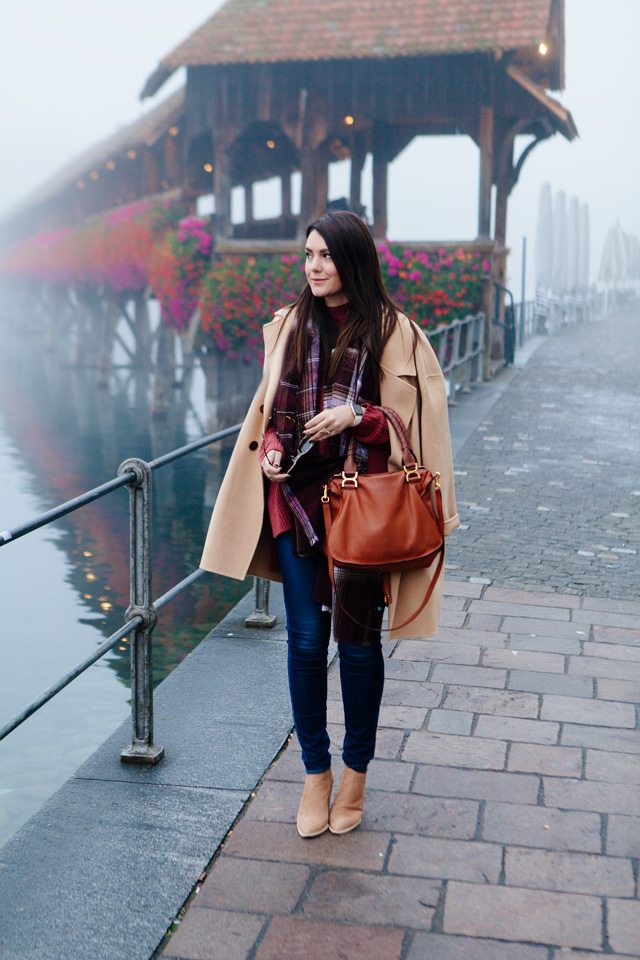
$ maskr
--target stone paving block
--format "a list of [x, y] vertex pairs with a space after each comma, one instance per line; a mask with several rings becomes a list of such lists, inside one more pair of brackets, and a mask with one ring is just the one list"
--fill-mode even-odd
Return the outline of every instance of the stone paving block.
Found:
[[479, 613], [518, 617], [533, 618], [568, 622], [570, 618], [569, 608], [555, 607], [551, 608], [543, 605], [537, 605], [504, 601], [492, 601], [488, 599], [472, 600], [469, 609], [471, 613]]
[[631, 704], [607, 702], [591, 698], [566, 697], [548, 694], [543, 696], [543, 703], [541, 711], [541, 719], [586, 724], [591, 726], [624, 727], [633, 728], [636, 724], [635, 708]]
[[378, 831], [458, 839], [470, 839], [476, 831], [478, 803], [467, 799], [451, 798], [432, 798], [412, 793], [394, 793], [368, 790], [366, 799], [362, 824], [359, 830], [363, 832]]
[[385, 682], [382, 703], [386, 705], [409, 706], [416, 707], [435, 708], [440, 705], [444, 690], [444, 685], [431, 683], [427, 681], [408, 681], [385, 678]]
[[599, 678], [633, 680], [640, 680], [640, 663], [626, 662], [588, 656], [577, 657], [573, 656], [569, 658], [569, 673], [575, 675], [589, 676]]
[[550, 778], [544, 777], [545, 804], [549, 807], [559, 807], [563, 809], [589, 810], [605, 813], [614, 813], [634, 815], [640, 814], [640, 785], [591, 781], [576, 779]]
[[640, 784], [640, 756], [628, 754], [614, 753], [588, 749], [586, 753], [586, 774], [587, 780], [604, 781], [617, 783]]
[[591, 854], [545, 851], [536, 849], [507, 847], [505, 855], [505, 884], [518, 887], [542, 889], [553, 891], [592, 894], [596, 896], [633, 897], [635, 884], [631, 860]]
[[410, 762], [500, 770], [505, 767], [506, 743], [495, 740], [483, 739], [479, 737], [466, 737], [418, 731], [410, 734], [403, 751], [403, 759]]
[[629, 702], [635, 704], [640, 703], [640, 681], [628, 681], [620, 680], [598, 679], [596, 682], [597, 698], [605, 700]]
[[233, 913], [217, 910], [200, 909], [189, 910], [176, 932], [171, 937], [161, 956], [183, 960], [244, 960], [257, 938], [265, 923], [265, 918], [245, 913]]
[[475, 736], [501, 740], [553, 744], [557, 743], [559, 732], [559, 724], [545, 721], [509, 717], [482, 715], [479, 719], [474, 732]]
[[453, 710], [440, 710], [432, 710], [428, 724], [428, 730], [435, 732], [446, 733], [458, 735], [470, 735], [473, 718], [473, 714], [468, 712]]
[[485, 648], [495, 647], [504, 648], [507, 639], [504, 634], [495, 630], [472, 628], [474, 627], [466, 626], [462, 629], [455, 630], [451, 628], [445, 629], [440, 628], [435, 638], [439, 642], [447, 642], [470, 644]]
[[444, 703], [444, 708], [459, 711], [468, 711], [473, 713], [534, 718], [538, 716], [539, 706], [539, 698], [536, 694], [495, 691], [482, 687], [460, 686], [451, 684]]
[[465, 629], [468, 629], [480, 632], [494, 633], [498, 632], [502, 621], [502, 617], [497, 615], [484, 614], [480, 613], [472, 613], [467, 615], [465, 622]]
[[341, 921], [351, 923], [377, 924], [418, 929], [430, 929], [442, 885], [439, 881], [430, 879], [375, 875], [352, 871], [324, 871], [313, 880], [303, 907], [303, 916], [313, 919]]
[[594, 625], [592, 629], [593, 641], [601, 643], [614, 643], [633, 644], [640, 641], [640, 628], [630, 629]]
[[422, 708], [409, 706], [396, 706], [383, 704], [380, 709], [379, 718], [379, 728], [399, 728], [404, 730], [409, 729], [420, 729], [424, 723], [428, 712], [426, 708]]
[[551, 592], [540, 592], [524, 590], [510, 589], [488, 586], [482, 599], [489, 601], [502, 601], [517, 604], [532, 604], [537, 606], [573, 609], [580, 607], [580, 598], [569, 594], [562, 594]]
[[561, 741], [563, 745], [589, 747], [606, 751], [640, 755], [640, 737], [636, 731], [616, 728], [602, 728], [564, 723], [562, 728]]
[[502, 847], [495, 844], [431, 838], [399, 836], [393, 846], [388, 866], [388, 873], [424, 877], [498, 883], [502, 864]]
[[501, 650], [493, 649], [487, 651], [483, 659], [486, 666], [491, 667], [532, 671], [538, 671], [548, 673], [564, 673], [565, 659], [562, 655], [525, 650], [517, 650], [509, 649]]
[[466, 616], [466, 612], [462, 611], [455, 611], [443, 609], [440, 615], [440, 624], [444, 627], [461, 628], [465, 622]]
[[461, 770], [453, 767], [426, 765], [418, 765], [413, 792], [431, 796], [442, 796], [459, 797], [480, 800], [492, 800], [525, 804], [536, 804], [538, 795], [540, 780], [535, 776], [528, 776], [512, 773], [477, 770]]
[[302, 918], [276, 917], [271, 923], [255, 955], [255, 960], [344, 960], [347, 956], [345, 949], [348, 942], [348, 960], [399, 960], [404, 934], [404, 930], [388, 930], [377, 927], [351, 924], [347, 929], [343, 924], [307, 920]]
[[579, 748], [522, 743], [513, 743], [510, 749], [507, 764], [509, 770], [545, 774], [551, 776], [567, 776], [580, 777], [582, 772], [582, 750]]
[[606, 851], [609, 856], [640, 858], [640, 817], [635, 816], [609, 815], [607, 829]]
[[380, 832], [357, 830], [340, 838], [340, 843], [336, 843], [336, 838], [328, 832], [310, 841], [301, 838], [292, 824], [253, 821], [244, 819], [235, 827], [227, 840], [224, 850], [226, 855], [257, 860], [267, 860], [289, 863], [316, 864], [330, 867], [351, 868], [377, 871], [381, 870], [390, 842], [390, 835]]
[[561, 946], [602, 949], [602, 904], [596, 897], [484, 885], [453, 881], [448, 884], [445, 902], [443, 929], [445, 933], [464, 934], [481, 937], [497, 937], [506, 940], [554, 944]]
[[636, 901], [612, 899], [607, 904], [608, 912], [607, 923], [610, 943], [613, 949], [637, 957], [640, 953], [640, 902]]
[[[554, 960], [597, 960], [602, 955], [591, 952], [575, 951], [568, 953], [561, 949], [553, 951], [553, 956]], [[624, 956], [617, 954], [608, 954], [602, 956], [601, 960], [614, 960], [634, 960], [628, 956]]]
[[584, 642], [583, 652], [585, 656], [602, 658], [621, 661], [640, 662], [640, 645], [636, 646], [608, 643]]
[[509, 648], [515, 650], [526, 650], [540, 652], [554, 653], [564, 656], [572, 654], [578, 656], [581, 652], [580, 638], [557, 638], [541, 636], [532, 636], [525, 634], [511, 634], [509, 640]]
[[290, 783], [279, 781], [265, 781], [258, 790], [255, 797], [245, 810], [244, 817], [248, 820], [270, 821], [294, 824], [301, 795], [300, 787], [292, 787]]
[[463, 597], [448, 596], [443, 594], [441, 610], [451, 610], [460, 611], [464, 610], [467, 602], [467, 599]]
[[267, 914], [290, 913], [297, 904], [310, 876], [309, 868], [302, 865], [243, 859], [222, 855], [202, 885], [199, 893], [193, 902], [193, 907]]
[[432, 679], [437, 682], [460, 684], [467, 684], [475, 686], [482, 686], [501, 689], [505, 687], [506, 679], [506, 670], [498, 670], [485, 667], [477, 667], [438, 663], [433, 670]]
[[616, 627], [625, 629], [638, 630], [638, 612], [628, 614], [603, 611], [596, 611], [585, 608], [574, 610], [572, 616], [572, 621], [576, 623], [584, 623], [592, 625]]
[[587, 677], [569, 676], [562, 674], [548, 674], [535, 671], [523, 671], [519, 669], [510, 671], [507, 687], [511, 690], [525, 691], [541, 693], [551, 693], [569, 696], [589, 697], [593, 695], [593, 681]]
[[[409, 791], [415, 767], [411, 764], [403, 761], [389, 761], [374, 759], [369, 765], [367, 775], [367, 788], [375, 790], [387, 790], [400, 792]], [[338, 784], [337, 766], [334, 761], [334, 776]]]
[[[422, 682], [427, 681], [431, 665], [428, 661], [420, 662], [398, 660], [392, 656], [388, 659], [385, 659], [385, 682], [395, 680], [403, 681]], [[437, 684], [428, 684], [432, 687], [437, 687]]]
[[584, 630], [583, 626], [562, 620], [549, 620], [531, 617], [521, 617], [509, 616], [504, 619], [500, 632], [512, 634], [532, 634], [550, 637], [561, 637], [573, 639], [580, 635], [577, 631]]
[[586, 610], [611, 612], [616, 613], [634, 614], [640, 617], [640, 601], [629, 601], [596, 597], [582, 596], [580, 604], [580, 608]]
[[409, 640], [402, 640], [394, 652], [394, 658], [413, 660], [411, 661], [431, 660], [444, 661], [455, 664], [477, 665], [479, 661], [480, 648], [471, 644], [457, 643], [446, 641], [442, 642], [426, 640]]
[[551, 850], [560, 850], [601, 853], [600, 816], [594, 813], [568, 812], [542, 807], [490, 802], [486, 805], [482, 835], [485, 840], [513, 845], [533, 847]]
[[[486, 939], [427, 933], [417, 933], [414, 939], [406, 960], [548, 960], [548, 948], [541, 946], [533, 946], [522, 943], [512, 944]], [[593, 955], [589, 954], [590, 960], [594, 960]], [[570, 960], [574, 960], [573, 953]]]
[[450, 580], [445, 577], [443, 588], [443, 596], [457, 596], [467, 598], [478, 598], [482, 595], [483, 585], [479, 584], [462, 581], [456, 581]]

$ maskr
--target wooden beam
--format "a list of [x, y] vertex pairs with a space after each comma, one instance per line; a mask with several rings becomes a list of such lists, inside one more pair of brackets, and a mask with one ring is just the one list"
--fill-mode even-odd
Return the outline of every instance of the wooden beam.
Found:
[[232, 235], [231, 216], [231, 185], [230, 158], [228, 148], [219, 142], [214, 149], [214, 176], [215, 212], [215, 237], [222, 239], [228, 238]]
[[291, 172], [289, 170], [281, 176], [281, 196], [282, 216], [286, 218], [291, 217]]
[[491, 231], [491, 195], [493, 160], [493, 106], [482, 105], [480, 108], [479, 127], [480, 155], [479, 195], [478, 218], [478, 238], [489, 238]]
[[245, 207], [245, 222], [249, 223], [254, 220], [253, 202], [253, 183], [244, 183]]
[[373, 214], [374, 218], [373, 235], [375, 239], [385, 239], [387, 234], [387, 206], [388, 162], [385, 153], [379, 149], [373, 156]]

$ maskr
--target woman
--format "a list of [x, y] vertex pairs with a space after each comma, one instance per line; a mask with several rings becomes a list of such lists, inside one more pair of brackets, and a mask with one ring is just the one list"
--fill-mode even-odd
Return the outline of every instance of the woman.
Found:
[[[440, 368], [426, 337], [396, 306], [384, 289], [376, 249], [366, 224], [353, 213], [338, 211], [325, 214], [308, 227], [305, 251], [306, 286], [291, 308], [281, 310], [264, 329], [265, 359], [263, 379], [247, 415], [215, 506], [201, 564], [204, 569], [241, 579], [249, 573], [283, 582], [288, 632], [288, 667], [293, 716], [307, 775], [297, 818], [298, 833], [309, 838], [328, 830], [338, 835], [356, 828], [362, 819], [367, 765], [373, 757], [384, 676], [380, 631], [384, 606], [381, 575], [339, 570], [333, 597], [323, 548], [323, 527], [320, 498], [323, 483], [342, 468], [351, 437], [355, 440], [358, 469], [372, 473], [403, 469], [400, 443], [379, 407], [394, 409], [407, 427], [414, 453], [433, 473], [440, 471], [446, 535], [459, 524], [455, 506], [446, 392]], [[419, 608], [434, 570], [420, 569], [393, 575], [390, 614], [391, 637], [432, 635], [437, 631], [442, 588], [438, 582], [426, 607], [409, 625], [393, 631], [393, 623], [402, 624]], [[333, 608], [333, 632], [338, 645], [345, 720], [344, 771], [333, 805], [329, 806], [333, 783], [326, 722], [327, 654]]]

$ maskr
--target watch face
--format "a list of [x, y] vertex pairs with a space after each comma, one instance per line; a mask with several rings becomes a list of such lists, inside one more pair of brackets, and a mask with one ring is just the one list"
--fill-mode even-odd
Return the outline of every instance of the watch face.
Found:
[[354, 402], [352, 405], [354, 411], [356, 416], [363, 416], [363, 411], [364, 413], [362, 406], [359, 404]]

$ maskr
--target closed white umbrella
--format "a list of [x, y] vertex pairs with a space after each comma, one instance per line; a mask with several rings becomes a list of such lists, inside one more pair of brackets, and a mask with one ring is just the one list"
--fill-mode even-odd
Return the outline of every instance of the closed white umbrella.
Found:
[[553, 230], [552, 207], [551, 188], [550, 184], [542, 184], [540, 194], [536, 233], [535, 254], [536, 287], [541, 290], [550, 290], [551, 285], [553, 258]]
[[590, 232], [589, 209], [588, 204], [581, 204], [580, 211], [579, 248], [579, 257], [578, 288], [582, 291], [588, 290], [590, 279]]
[[579, 212], [580, 208], [578, 198], [573, 196], [569, 203], [567, 229], [567, 263], [566, 288], [568, 293], [573, 294], [577, 292], [579, 284], [579, 233], [580, 229], [579, 222]]
[[567, 228], [566, 197], [564, 191], [558, 191], [555, 198], [553, 220], [553, 249], [552, 292], [562, 298], [567, 288]]

